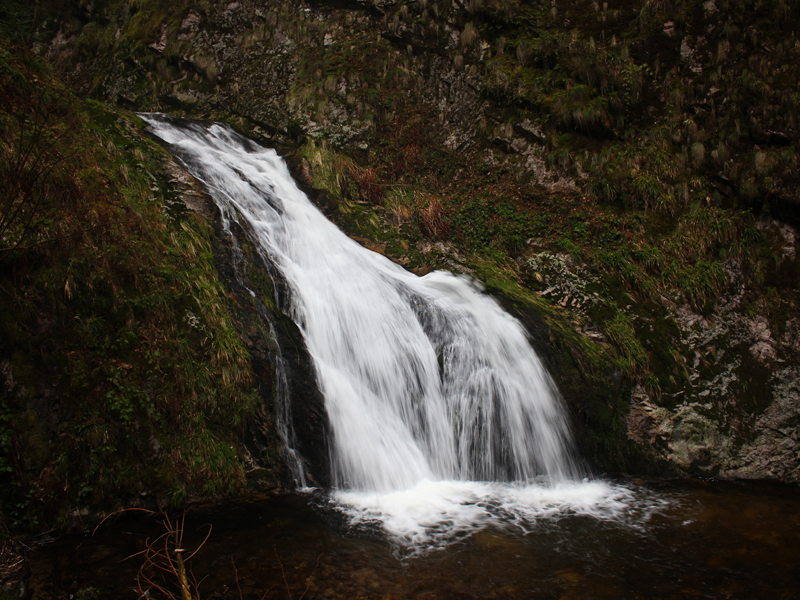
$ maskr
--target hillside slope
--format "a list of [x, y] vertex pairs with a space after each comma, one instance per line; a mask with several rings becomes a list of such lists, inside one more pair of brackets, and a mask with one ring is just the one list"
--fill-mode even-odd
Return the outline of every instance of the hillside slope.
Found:
[[797, 443], [800, 395], [797, 234], [798, 57], [797, 9], [783, 0], [745, 2], [641, 0], [520, 3], [513, 0], [377, 2], [212, 1], [182, 2], [100, 0], [90, 3], [52, 2], [31, 43], [87, 95], [124, 107], [227, 120], [265, 142], [289, 147], [297, 176], [315, 189], [320, 206], [362, 243], [419, 272], [438, 267], [473, 274], [528, 323], [535, 344], [546, 357], [570, 407], [584, 454], [597, 470], [680, 472], [797, 480], [800, 476]]
[[3, 190], [0, 225], [0, 513], [16, 525], [63, 524], [92, 511], [137, 506], [161, 507], [185, 502], [189, 495], [227, 493], [245, 488], [245, 470], [259, 465], [275, 470], [269, 478], [283, 477], [272, 413], [274, 371], [253, 368], [268, 361], [270, 337], [261, 331], [256, 345], [242, 332], [256, 327], [242, 314], [255, 312], [237, 298], [216, 269], [223, 252], [215, 228], [215, 217], [198, 188], [159, 146], [143, 136], [141, 119], [74, 96], [41, 60], [20, 49], [0, 49], [0, 176]]

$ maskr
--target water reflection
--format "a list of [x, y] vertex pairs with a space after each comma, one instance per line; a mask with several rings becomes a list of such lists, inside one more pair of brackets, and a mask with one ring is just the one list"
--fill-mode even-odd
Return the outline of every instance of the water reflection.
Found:
[[[193, 511], [187, 515], [186, 546], [201, 542], [209, 523], [214, 527], [210, 540], [191, 563], [199, 580], [202, 598], [235, 599], [248, 599], [306, 598], [464, 598], [797, 598], [800, 584], [796, 558], [800, 555], [800, 494], [797, 487], [752, 482], [730, 483], [689, 480], [624, 482], [638, 497], [662, 499], [665, 503], [635, 527], [629, 522], [566, 512], [540, 519], [524, 530], [517, 526], [490, 526], [424, 556], [398, 557], [398, 544], [373, 525], [352, 526], [347, 515], [331, 508], [323, 495], [293, 494]], [[92, 535], [66, 537], [38, 550], [34, 555], [32, 581], [35, 599], [78, 597], [81, 591], [93, 586], [108, 597], [135, 598], [137, 559], [121, 560], [143, 549], [146, 537], [160, 534], [156, 519], [124, 518]]]

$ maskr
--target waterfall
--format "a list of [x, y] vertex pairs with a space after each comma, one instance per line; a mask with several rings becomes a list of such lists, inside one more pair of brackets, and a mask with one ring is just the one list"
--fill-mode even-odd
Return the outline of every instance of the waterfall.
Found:
[[203, 183], [226, 219], [239, 220], [252, 235], [254, 245], [269, 257], [289, 286], [290, 298], [282, 303], [302, 332], [313, 362], [332, 428], [331, 460], [333, 485], [344, 493], [391, 494], [438, 482], [564, 482], [575, 476], [570, 430], [554, 384], [529, 343], [523, 327], [469, 278], [439, 271], [420, 277], [351, 240], [323, 216], [293, 181], [283, 160], [272, 150], [263, 147], [220, 124], [200, 124], [152, 114], [143, 116], [154, 134], [165, 141], [193, 175]]

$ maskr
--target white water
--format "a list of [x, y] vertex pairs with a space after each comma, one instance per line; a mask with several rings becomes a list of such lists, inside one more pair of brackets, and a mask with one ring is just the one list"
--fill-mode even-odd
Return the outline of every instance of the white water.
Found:
[[334, 508], [346, 515], [352, 525], [369, 527], [380, 526], [398, 544], [402, 555], [422, 554], [465, 538], [476, 531], [487, 528], [512, 530], [524, 534], [544, 523], [551, 523], [572, 516], [585, 516], [604, 521], [612, 521], [623, 526], [638, 529], [656, 512], [662, 511], [669, 505], [667, 500], [642, 488], [632, 489], [603, 481], [563, 481], [552, 485], [464, 481], [429, 481], [425, 480], [411, 489], [385, 493], [372, 493], [341, 491], [333, 493]]
[[532, 522], [539, 516], [566, 512], [616, 514], [621, 495], [606, 483], [576, 483], [569, 428], [554, 385], [528, 342], [524, 329], [472, 280], [441, 271], [419, 277], [354, 242], [329, 222], [297, 187], [281, 158], [272, 150], [258, 146], [224, 126], [187, 123], [152, 115], [142, 115], [156, 135], [166, 141], [196, 177], [204, 182], [226, 219], [245, 221], [257, 245], [280, 270], [291, 290], [290, 315], [301, 329], [314, 362], [332, 428], [333, 496], [353, 520], [378, 520], [399, 539], [412, 544], [434, 537], [437, 524], [446, 523], [450, 533], [478, 528], [504, 514]]

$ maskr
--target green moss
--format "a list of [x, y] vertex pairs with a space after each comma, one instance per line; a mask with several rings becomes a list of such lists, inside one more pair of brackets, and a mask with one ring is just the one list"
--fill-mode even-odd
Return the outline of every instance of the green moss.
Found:
[[635, 378], [649, 371], [649, 362], [647, 354], [637, 336], [631, 318], [619, 311], [610, 322], [606, 324], [605, 331], [621, 352], [616, 363], [628, 377]]
[[[37, 80], [37, 86], [0, 106], [4, 118], [12, 120], [31, 103], [62, 103], [47, 116], [58, 126], [66, 118], [71, 126], [52, 144], [48, 138], [30, 138], [34, 155], [53, 162], [52, 181], [69, 172], [70, 187], [58, 189], [61, 214], [42, 213], [34, 228], [39, 244], [24, 242], [13, 252], [4, 247], [0, 269], [0, 284], [7, 292], [0, 299], [2, 313], [14, 320], [3, 329], [12, 334], [0, 357], [8, 360], [16, 387], [4, 400], [8, 416], [3, 436], [19, 450], [15, 462], [4, 461], [2, 512], [20, 523], [33, 503], [45, 511], [62, 511], [77, 504], [114, 505], [139, 501], [140, 492], [153, 492], [179, 500], [189, 493], [226, 493], [245, 485], [239, 436], [258, 407], [249, 357], [233, 325], [226, 294], [213, 262], [211, 226], [180, 204], [160, 168], [164, 150], [140, 134], [141, 121], [99, 105], [51, 93], [56, 86], [36, 60], [26, 56], [10, 58], [19, 73]], [[56, 191], [45, 179], [36, 192], [46, 197]], [[9, 126], [2, 131], [7, 141], [20, 132]], [[58, 224], [58, 235], [49, 230], [52, 217]], [[7, 74], [0, 84], [10, 86]]]

